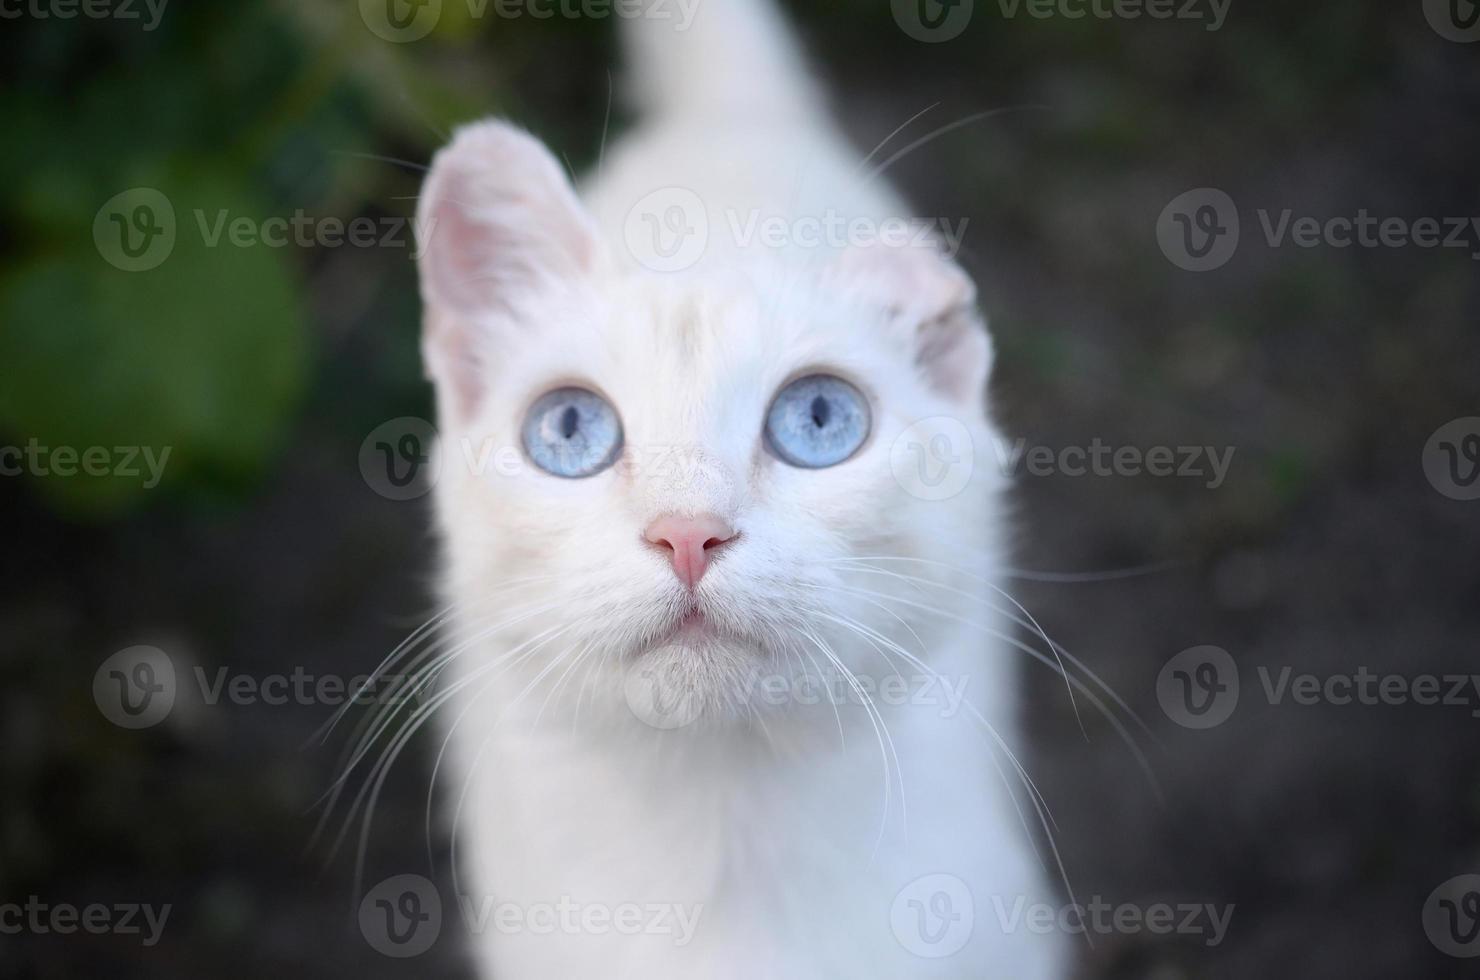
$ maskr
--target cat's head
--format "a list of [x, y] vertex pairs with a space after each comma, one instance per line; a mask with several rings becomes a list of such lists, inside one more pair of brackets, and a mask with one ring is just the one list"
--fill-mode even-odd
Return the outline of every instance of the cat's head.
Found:
[[[544, 686], [566, 677], [566, 695], [620, 692], [635, 668], [658, 687], [657, 700], [732, 706], [757, 676], [810, 664], [832, 673], [832, 661], [875, 678], [911, 668], [889, 642], [925, 659], [946, 626], [941, 619], [895, 601], [903, 575], [962, 584], [956, 573], [979, 574], [993, 545], [988, 511], [1001, 477], [989, 463], [983, 391], [991, 354], [968, 277], [933, 250], [847, 247], [798, 263], [766, 255], [686, 273], [653, 274], [609, 250], [555, 159], [537, 140], [503, 123], [465, 128], [436, 158], [421, 198], [424, 355], [438, 394], [441, 466], [436, 505], [447, 558], [447, 587], [470, 632], [497, 630], [496, 652], [525, 643], [505, 667], [524, 683], [547, 668]], [[909, 468], [948, 465], [968, 444], [930, 445], [929, 419], [947, 419], [976, 444], [974, 477], [961, 491], [936, 500]], [[947, 593], [915, 592], [919, 606], [953, 606]]]

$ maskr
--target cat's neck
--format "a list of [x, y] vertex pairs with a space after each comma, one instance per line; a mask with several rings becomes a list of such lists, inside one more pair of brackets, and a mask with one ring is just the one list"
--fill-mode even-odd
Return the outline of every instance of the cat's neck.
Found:
[[[904, 819], [901, 780], [955, 778], [963, 771], [990, 774], [993, 732], [1009, 732], [1013, 723], [1005, 694], [1012, 684], [1003, 652], [965, 633], [934, 652], [926, 670], [881, 667], [852, 683], [846, 679], [786, 690], [772, 680], [772, 696], [756, 691], [755, 713], [663, 727], [638, 714], [620, 689], [588, 694], [574, 712], [568, 699], [518, 698], [519, 682], [479, 696], [460, 722], [462, 743], [486, 754], [471, 777], [498, 785], [494, 796], [525, 799], [590, 795], [595, 808], [569, 814], [573, 824], [588, 819], [608, 824], [616, 811], [646, 824], [663, 823], [671, 814], [697, 808], [735, 814], [763, 799], [774, 817], [779, 810], [802, 815], [819, 807], [863, 810], [891, 822]], [[544, 819], [549, 810], [533, 804], [517, 808]], [[796, 702], [777, 706], [776, 695]]]

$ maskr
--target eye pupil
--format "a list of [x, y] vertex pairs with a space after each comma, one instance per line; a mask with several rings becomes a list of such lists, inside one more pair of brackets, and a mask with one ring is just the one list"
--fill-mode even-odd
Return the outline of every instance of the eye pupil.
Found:
[[549, 391], [534, 402], [527, 411], [522, 428], [522, 439], [527, 457], [540, 469], [554, 476], [573, 479], [591, 476], [611, 466], [620, 453], [623, 444], [621, 423], [614, 407], [601, 396], [587, 389], [572, 386]]
[[819, 395], [813, 399], [810, 408], [811, 418], [815, 426], [820, 429], [826, 427], [831, 413], [830, 403], [823, 397]]
[[833, 375], [813, 374], [795, 380], [779, 390], [767, 413], [765, 439], [772, 452], [790, 465], [810, 469], [819, 469], [836, 465], [850, 458], [865, 442], [870, 430], [869, 402], [855, 386]]

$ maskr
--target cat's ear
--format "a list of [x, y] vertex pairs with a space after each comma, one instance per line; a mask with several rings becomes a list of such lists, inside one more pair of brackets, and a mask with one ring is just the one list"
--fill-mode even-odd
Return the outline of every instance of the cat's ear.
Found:
[[582, 207], [563, 169], [542, 143], [524, 131], [501, 121], [487, 121], [459, 129], [452, 142], [435, 156], [420, 196], [417, 220], [421, 290], [426, 310], [423, 351], [443, 404], [466, 419], [481, 398], [482, 365], [509, 336], [499, 336], [502, 328], [517, 327], [523, 300], [541, 290], [565, 288], [594, 271], [598, 250], [592, 221]]
[[898, 329], [909, 331], [914, 348], [915, 363], [927, 383], [952, 400], [966, 406], [980, 407], [993, 360], [989, 334], [976, 306], [976, 288], [970, 277], [938, 248], [924, 245], [898, 246], [874, 245], [849, 248], [842, 259], [847, 276], [875, 303], [881, 306]]

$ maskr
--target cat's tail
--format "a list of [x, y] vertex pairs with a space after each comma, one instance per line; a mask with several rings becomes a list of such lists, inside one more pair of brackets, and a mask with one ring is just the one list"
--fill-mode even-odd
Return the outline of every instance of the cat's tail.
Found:
[[645, 0], [641, 12], [624, 18], [624, 40], [629, 89], [646, 119], [664, 121], [712, 120], [720, 124], [749, 116], [778, 120], [788, 117], [809, 117], [820, 110], [821, 98], [795, 37], [773, 0]]

